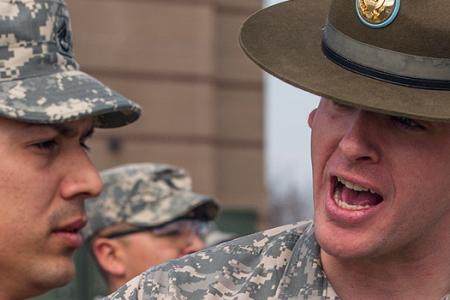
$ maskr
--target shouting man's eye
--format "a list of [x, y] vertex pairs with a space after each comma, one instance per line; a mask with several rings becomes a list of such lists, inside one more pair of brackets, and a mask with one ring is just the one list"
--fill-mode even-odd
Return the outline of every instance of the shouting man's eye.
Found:
[[399, 117], [395, 116], [391, 118], [393, 119], [392, 120], [398, 124], [403, 127], [405, 127], [408, 129], [414, 129], [421, 130], [426, 129], [419, 121], [406, 117]]

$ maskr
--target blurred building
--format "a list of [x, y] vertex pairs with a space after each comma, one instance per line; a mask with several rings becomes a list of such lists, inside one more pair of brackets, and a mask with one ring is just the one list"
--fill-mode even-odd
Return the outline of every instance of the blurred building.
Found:
[[263, 112], [261, 72], [245, 57], [238, 45], [238, 31], [243, 20], [262, 5], [259, 0], [68, 0], [73, 20], [75, 52], [83, 70], [95, 76], [123, 94], [136, 101], [144, 108], [144, 114], [137, 123], [119, 130], [99, 130], [92, 144], [94, 161], [100, 169], [131, 162], [148, 161], [172, 163], [186, 168], [193, 176], [195, 190], [218, 197], [226, 208], [254, 209], [262, 216], [265, 211], [265, 196], [263, 182]]
[[[83, 70], [93, 75], [116, 90], [139, 103], [145, 111], [140, 120], [131, 126], [114, 130], [98, 130], [91, 143], [93, 161], [100, 170], [120, 164], [146, 161], [170, 163], [184, 167], [192, 174], [196, 191], [217, 197], [224, 209], [221, 222], [223, 226], [237, 232], [251, 231], [258, 222], [260, 227], [264, 227], [266, 212], [263, 160], [263, 127], [262, 74], [244, 55], [238, 46], [238, 35], [240, 24], [251, 14], [262, 7], [262, 0], [67, 0], [71, 14], [76, 57]], [[74, 283], [69, 287], [70, 295], [66, 292], [53, 292], [42, 299], [87, 299], [93, 295], [86, 288], [86, 284], [95, 285], [91, 278], [81, 275], [81, 282]]]

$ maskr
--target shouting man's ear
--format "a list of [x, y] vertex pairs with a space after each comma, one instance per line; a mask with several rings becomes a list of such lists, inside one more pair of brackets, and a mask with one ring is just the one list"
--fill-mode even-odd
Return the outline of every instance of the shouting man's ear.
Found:
[[311, 129], [312, 127], [312, 125], [314, 121], [315, 116], [317, 109], [317, 108], [313, 110], [309, 113], [308, 120], [308, 124]]

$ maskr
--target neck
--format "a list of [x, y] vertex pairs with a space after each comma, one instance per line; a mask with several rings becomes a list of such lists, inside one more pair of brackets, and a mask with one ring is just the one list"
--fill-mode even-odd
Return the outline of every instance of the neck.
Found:
[[[25, 283], [23, 279], [11, 276], [7, 270], [0, 270], [0, 300], [22, 300], [37, 296], [45, 292], [39, 292], [31, 286]], [[20, 284], [22, 279], [22, 286]]]
[[114, 292], [128, 282], [127, 281], [127, 280], [123, 278], [112, 278], [108, 280], [107, 281], [108, 288], [109, 292], [108, 293], [110, 294]]
[[18, 297], [18, 298], [13, 297], [3, 294], [5, 293], [0, 293], [0, 300], [24, 300], [25, 298]]
[[429, 244], [428, 255], [402, 255], [351, 259], [334, 257], [321, 250], [321, 257], [325, 272], [332, 285], [340, 297], [345, 300], [362, 299], [370, 300], [381, 299], [395, 300], [400, 299], [414, 299], [439, 300], [450, 291], [450, 264], [448, 264], [448, 253], [450, 253], [450, 247], [448, 241], [443, 241], [444, 247], [436, 249]]

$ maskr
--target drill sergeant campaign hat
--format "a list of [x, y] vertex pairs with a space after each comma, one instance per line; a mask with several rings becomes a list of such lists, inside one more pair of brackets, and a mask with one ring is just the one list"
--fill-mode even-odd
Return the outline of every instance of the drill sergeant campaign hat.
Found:
[[88, 219], [88, 224], [81, 232], [85, 240], [88, 240], [109, 226], [125, 223], [139, 227], [158, 227], [185, 217], [203, 221], [209, 221], [215, 218], [219, 209], [218, 205], [213, 198], [191, 192], [191, 178], [184, 169], [165, 164], [142, 163], [138, 164], [128, 164], [100, 172], [104, 187], [103, 193], [98, 197], [85, 202]]
[[450, 121], [450, 1], [430, 0], [292, 0], [263, 9], [252, 16], [243, 24], [240, 37], [241, 46], [246, 54], [263, 69], [287, 83], [323, 97], [348, 105], [382, 113], [428, 120]]
[[140, 107], [131, 101], [113, 91], [95, 79], [79, 70], [79, 66], [74, 57], [72, 41], [72, 34], [68, 9], [63, 0], [0, 0], [0, 117], [4, 117], [22, 122], [46, 124], [61, 123], [93, 116], [96, 127], [118, 127], [134, 121], [140, 116]]

